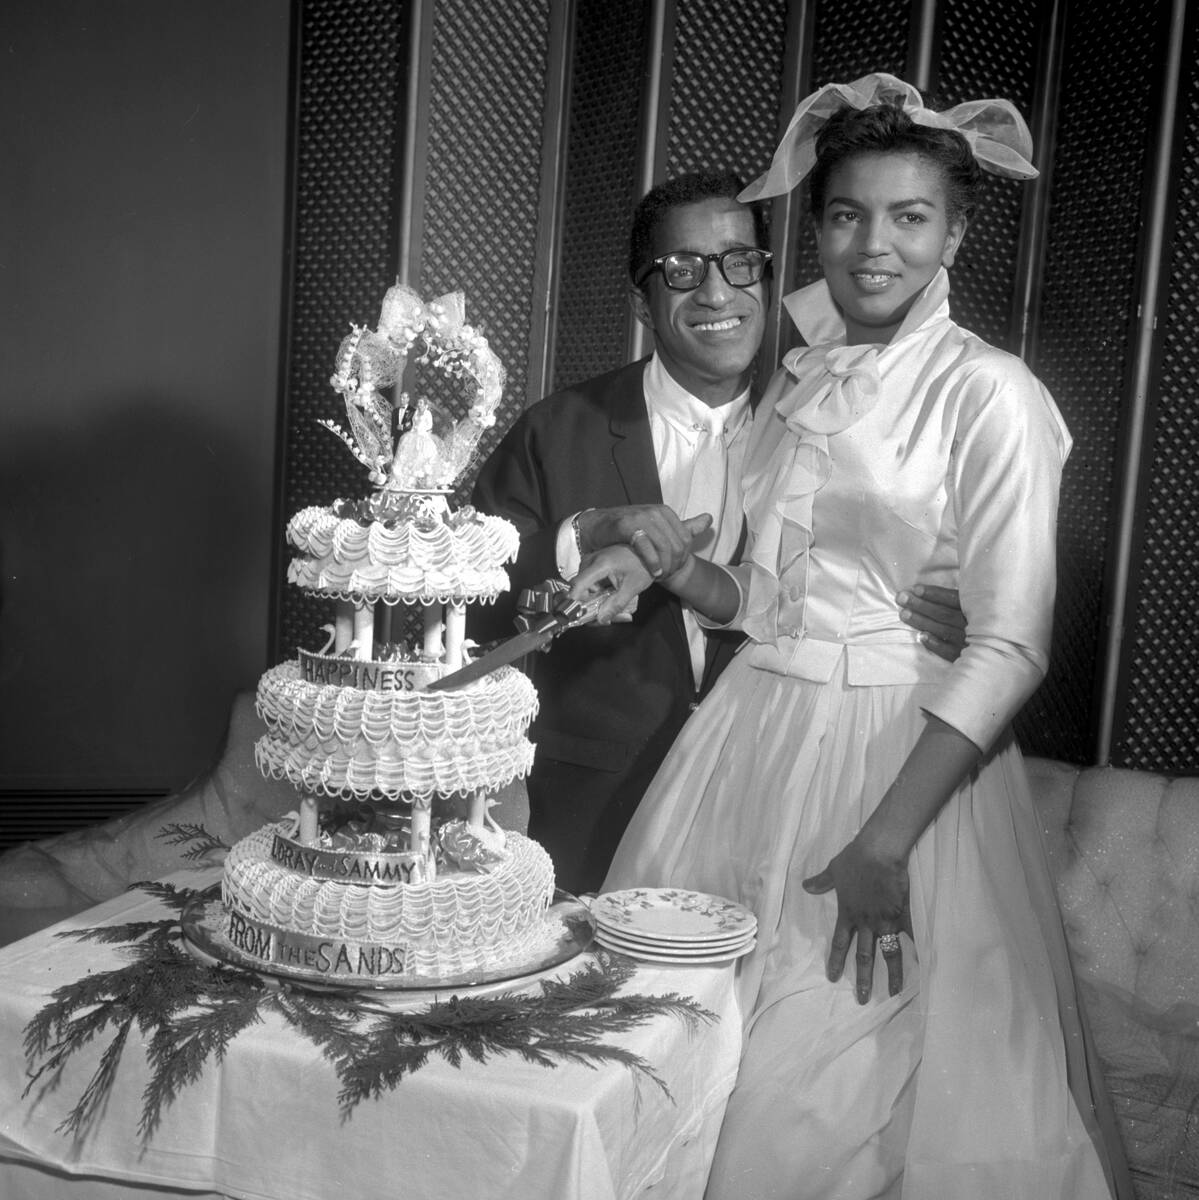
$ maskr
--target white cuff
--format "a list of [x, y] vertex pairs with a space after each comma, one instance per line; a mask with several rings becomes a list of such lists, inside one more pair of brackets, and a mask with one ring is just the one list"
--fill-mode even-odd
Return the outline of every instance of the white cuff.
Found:
[[568, 583], [577, 575], [581, 565], [581, 557], [575, 536], [573, 522], [579, 514], [574, 514], [558, 527], [555, 546], [556, 561], [560, 578]]

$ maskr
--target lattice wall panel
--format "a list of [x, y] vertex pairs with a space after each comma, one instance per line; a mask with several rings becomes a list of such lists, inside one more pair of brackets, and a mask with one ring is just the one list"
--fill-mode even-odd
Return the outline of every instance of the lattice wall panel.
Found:
[[[396, 241], [393, 215], [397, 132], [401, 127], [406, 6], [375, 0], [304, 0], [300, 13], [299, 105], [294, 170], [293, 277], [284, 461], [283, 519], [305, 505], [362, 493], [367, 484], [360, 466], [316, 420], [342, 416], [340, 400], [328, 385], [337, 346], [351, 323], [374, 323], [384, 291], [394, 279]], [[319, 626], [329, 619], [328, 605], [306, 599], [280, 578], [278, 597], [280, 619], [275, 658], [290, 656], [296, 647], [319, 644]]]
[[1053, 661], [1047, 681], [1028, 707], [1021, 729], [1027, 749], [1081, 763], [1092, 760], [1090, 717], [1095, 685], [1118, 422], [1130, 350], [1129, 337], [1137, 272], [1137, 239], [1154, 81], [1152, 12], [1118, 3], [1097, 2], [1070, 6], [1037, 354], [1033, 367], [1054, 394], [1075, 440], [1065, 472], [1059, 526], [1059, 581]]
[[570, 104], [565, 201], [553, 379], [555, 389], [601, 374], [622, 364], [626, 358], [628, 229], [636, 195], [637, 146], [648, 4], [635, 0], [613, 6], [609, 0], [580, 0], [577, 10]]
[[[1011, 0], [1003, 5], [981, 6], [971, 0], [952, 0], [944, 6], [935, 98], [939, 108], [988, 96], [1010, 99], [1030, 122], [1033, 118], [1035, 77], [1044, 6], [1036, 0]], [[982, 199], [951, 273], [954, 319], [993, 344], [1010, 350], [1016, 343], [1011, 326], [1018, 250], [1025, 185], [986, 174]]]
[[666, 161], [667, 177], [698, 168], [728, 168], [738, 171], [748, 182], [767, 166], [777, 142], [787, 7], [772, 0], [747, 0], [732, 6], [724, 0], [692, 0], [678, 5]]
[[429, 131], [421, 285], [427, 296], [460, 289], [467, 295], [469, 321], [483, 331], [507, 370], [507, 381], [496, 425], [479, 445], [483, 456], [524, 407], [528, 365], [540, 183], [548, 30], [548, 1], [512, 0], [481, 5], [474, 0], [437, 0], [433, 33]]
[[1164, 319], [1162, 367], [1156, 400], [1157, 418], [1139, 548], [1138, 601], [1131, 613], [1127, 699], [1112, 756], [1119, 765], [1173, 772], [1199, 772], [1199, 540], [1199, 334], [1199, 241], [1194, 236], [1199, 220], [1199, 80], [1192, 65], [1179, 119], [1183, 130], [1178, 163], [1176, 230]]

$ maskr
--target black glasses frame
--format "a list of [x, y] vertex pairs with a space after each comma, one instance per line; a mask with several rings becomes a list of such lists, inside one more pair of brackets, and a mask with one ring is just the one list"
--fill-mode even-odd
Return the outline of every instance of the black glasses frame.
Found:
[[[715, 263], [726, 283], [735, 288], [743, 289], [754, 286], [765, 278], [773, 258], [773, 252], [756, 247], [743, 246], [705, 255], [698, 252], [681, 250], [673, 251], [654, 259], [639, 272], [635, 280], [635, 286], [641, 287], [651, 274], [659, 270], [662, 274], [664, 285], [671, 290], [684, 292], [698, 289], [706, 280], [710, 263]], [[737, 283], [730, 279], [725, 269], [725, 260], [731, 256], [742, 255], [751, 252], [762, 256], [761, 272], [756, 279], [746, 283]], [[685, 287], [670, 283], [665, 270], [666, 261], [682, 255], [702, 262], [703, 269], [694, 283]]]

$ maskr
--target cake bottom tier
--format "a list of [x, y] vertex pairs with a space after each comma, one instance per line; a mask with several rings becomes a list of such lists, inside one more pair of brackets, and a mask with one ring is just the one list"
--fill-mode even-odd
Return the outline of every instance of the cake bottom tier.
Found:
[[275, 835], [291, 828], [287, 823], [266, 826], [235, 844], [227, 857], [222, 878], [223, 934], [241, 951], [262, 962], [338, 979], [353, 978], [372, 983], [449, 976], [498, 966], [537, 953], [554, 943], [561, 929], [545, 917], [554, 893], [552, 861], [539, 844], [513, 830], [507, 833], [507, 857], [487, 872], [442, 873], [434, 881], [409, 884], [353, 883], [312, 878], [275, 862], [270, 856]]

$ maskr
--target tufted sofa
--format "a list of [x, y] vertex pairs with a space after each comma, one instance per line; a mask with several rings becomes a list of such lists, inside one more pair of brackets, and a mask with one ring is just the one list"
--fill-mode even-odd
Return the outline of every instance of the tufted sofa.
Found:
[[1044, 759], [1028, 759], [1027, 766], [1035, 802], [1041, 815], [1078, 982], [1121, 1128], [1138, 1200], [1178, 1200], [1199, 1196], [1199, 778], [1175, 778], [1119, 768], [1079, 768]]
[[[1034, 800], [1041, 814], [1078, 981], [1119, 1120], [1139, 1200], [1199, 1200], [1199, 778], [1172, 779], [1144, 772], [1107, 768], [1081, 768], [1034, 757], [1026, 762]], [[253, 744], [260, 730], [250, 693], [235, 700], [226, 741], [213, 769], [186, 791], [97, 826], [14, 848], [0, 857], [0, 945], [69, 916], [123, 890], [129, 883], [177, 869], [180, 851], [156, 836], [166, 822], [200, 824], [229, 842], [296, 805], [289, 785], [261, 779], [254, 765]], [[502, 797], [495, 814], [501, 825], [523, 829], [527, 811], [522, 788], [513, 787]]]

